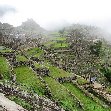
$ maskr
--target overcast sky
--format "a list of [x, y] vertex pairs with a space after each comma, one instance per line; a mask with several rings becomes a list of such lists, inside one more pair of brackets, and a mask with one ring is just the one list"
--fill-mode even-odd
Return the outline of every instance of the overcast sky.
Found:
[[5, 22], [7, 22], [15, 26], [20, 25], [22, 22], [23, 21], [27, 20], [27, 18], [32, 18], [41, 26], [48, 29], [53, 27], [58, 26], [64, 23], [64, 24], [73, 23], [80, 23], [85, 24], [98, 26], [110, 32], [111, 30], [111, 0], [0, 0], [0, 21]]

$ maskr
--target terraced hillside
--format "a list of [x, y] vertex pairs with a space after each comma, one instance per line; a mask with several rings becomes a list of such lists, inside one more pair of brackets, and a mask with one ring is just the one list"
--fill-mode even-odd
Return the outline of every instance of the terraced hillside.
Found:
[[110, 105], [111, 101], [104, 101], [103, 97], [98, 96], [91, 92], [89, 91], [92, 89], [92, 85], [88, 81], [81, 77], [68, 71], [66, 71], [62, 68], [53, 63], [50, 59], [44, 56], [46, 51], [46, 50], [41, 47], [37, 47], [35, 48], [31, 48], [23, 52], [19, 51], [14, 52], [13, 50], [7, 51], [7, 49], [1, 49], [0, 52], [0, 92], [4, 93], [6, 97], [14, 101], [18, 104], [25, 108], [25, 109], [33, 111], [47, 111], [48, 108], [48, 111], [65, 111], [63, 110], [70, 111], [111, 111], [111, 109]]

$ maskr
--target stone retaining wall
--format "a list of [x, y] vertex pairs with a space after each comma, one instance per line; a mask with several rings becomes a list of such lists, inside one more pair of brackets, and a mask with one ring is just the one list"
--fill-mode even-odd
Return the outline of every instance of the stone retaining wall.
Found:
[[[14, 95], [14, 96], [22, 98], [24, 100], [30, 104], [38, 111], [40, 110], [41, 111], [45, 108], [48, 109], [43, 111], [48, 111], [46, 110], [51, 111], [64, 111], [62, 108], [56, 105], [56, 102], [54, 102], [49, 99], [41, 97], [36, 94], [32, 94], [22, 90], [18, 87], [13, 87], [12, 85], [8, 84], [4, 84], [0, 83], [0, 92], [4, 93], [8, 96], [9, 95]], [[42, 110], [39, 109], [42, 108]]]
[[57, 81], [61, 83], [67, 82], [71, 82], [70, 83], [74, 80], [76, 80], [78, 78], [75, 76], [71, 77], [62, 77], [56, 78]]

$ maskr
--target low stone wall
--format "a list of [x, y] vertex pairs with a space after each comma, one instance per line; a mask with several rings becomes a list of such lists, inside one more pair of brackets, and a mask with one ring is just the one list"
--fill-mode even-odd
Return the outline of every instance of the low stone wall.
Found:
[[111, 106], [111, 101], [108, 97], [107, 99], [107, 95], [104, 93], [103, 92], [103, 91], [97, 89], [91, 88], [90, 87], [90, 92], [101, 99], [102, 100], [107, 104], [110, 106]]
[[56, 78], [57, 81], [61, 83], [67, 82], [71, 82], [70, 83], [74, 80], [76, 80], [78, 78], [75, 76], [71, 77], [62, 77]]
[[49, 69], [45, 68], [36, 68], [32, 63], [31, 67], [36, 73], [38, 76], [49, 76], [50, 72]]
[[11, 52], [6, 53], [8, 52], [2, 52], [4, 53], [0, 52], [0, 56], [2, 56], [6, 58], [10, 63], [13, 62], [17, 61], [16, 60], [16, 56], [15, 53]]
[[49, 76], [49, 70], [46, 68], [36, 68], [35, 72], [36, 71], [40, 76]]
[[[94, 101], [98, 104], [98, 100], [95, 98], [95, 96], [98, 96], [91, 91], [91, 87], [90, 84], [86, 84], [86, 86], [85, 85], [83, 86], [78, 85], [76, 82], [72, 82], [74, 86], [75, 85], [77, 88], [79, 88], [85, 95], [92, 99]], [[105, 104], [99, 102], [99, 104], [101, 104], [101, 106], [105, 107], [106, 105]], [[88, 87], [86, 88], [86, 87]], [[94, 95], [95, 95], [95, 96]], [[101, 98], [100, 98], [101, 99]], [[108, 106], [107, 107], [108, 107]]]
[[45, 86], [45, 94], [48, 98], [52, 98], [52, 96], [50, 88], [49, 88], [47, 83], [45, 81], [41, 76], [45, 76], [47, 75], [42, 75], [44, 74], [40, 75], [40, 72], [38, 75], [38, 72], [37, 72], [35, 67], [34, 64], [32, 70], [36, 73], [40, 80]]
[[15, 53], [11, 52], [0, 52], [0, 55], [4, 57], [11, 57], [15, 55]]
[[78, 98], [71, 92], [67, 89], [66, 89], [69, 93], [72, 98], [73, 96], [73, 100], [76, 102], [76, 106], [79, 108], [81, 108], [81, 111], [82, 111], [86, 110], [84, 108], [84, 106]]
[[31, 57], [30, 59], [37, 62], [37, 63], [43, 61], [39, 59], [40, 58], [35, 57]]
[[[16, 86], [17, 87], [14, 86], [13, 88], [13, 85], [5, 84], [0, 83], [0, 92], [1, 92], [7, 95], [8, 96], [9, 95], [13, 95], [17, 97], [20, 97], [21, 98], [33, 106], [35, 110], [40, 111], [64, 111], [62, 108], [56, 105], [56, 102], [54, 102], [49, 99], [41, 97], [36, 94], [29, 93], [20, 89], [20, 88]], [[46, 110], [43, 110], [44, 109]]]
[[31, 61], [20, 61], [18, 62], [14, 61], [14, 63], [13, 61], [11, 65], [13, 65], [13, 67], [26, 66], [30, 66], [34, 63]]

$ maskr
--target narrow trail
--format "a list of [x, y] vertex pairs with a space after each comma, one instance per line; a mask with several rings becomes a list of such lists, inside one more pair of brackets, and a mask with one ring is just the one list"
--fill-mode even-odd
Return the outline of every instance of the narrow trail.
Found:
[[29, 111], [25, 109], [19, 105], [5, 97], [4, 94], [0, 93], [0, 106], [2, 107], [1, 110], [3, 107], [4, 111], [6, 110], [7, 111]]

